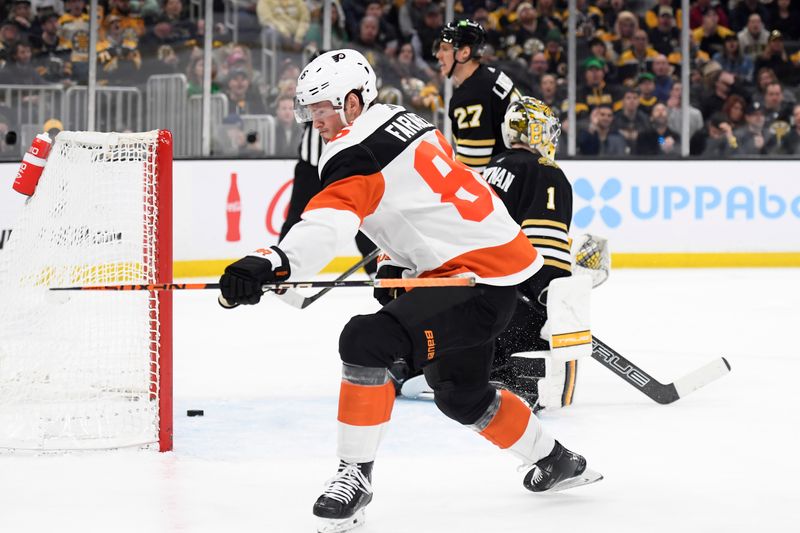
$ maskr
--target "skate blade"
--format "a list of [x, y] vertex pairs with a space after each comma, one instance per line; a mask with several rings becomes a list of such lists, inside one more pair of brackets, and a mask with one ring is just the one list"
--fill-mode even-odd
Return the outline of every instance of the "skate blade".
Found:
[[318, 524], [317, 529], [318, 533], [340, 533], [349, 531], [364, 524], [365, 518], [364, 509], [360, 509], [351, 517], [343, 519], [334, 519], [318, 518]]
[[556, 492], [580, 486], [591, 484], [599, 481], [603, 479], [603, 476], [599, 473], [588, 468], [586, 468], [583, 473], [577, 476], [563, 480], [557, 483], [546, 492]]

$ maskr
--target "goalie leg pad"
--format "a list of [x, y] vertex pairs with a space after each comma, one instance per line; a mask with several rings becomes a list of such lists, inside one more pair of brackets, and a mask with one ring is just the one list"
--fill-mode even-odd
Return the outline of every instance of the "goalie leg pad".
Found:
[[554, 362], [563, 363], [568, 361], [591, 356], [592, 348], [590, 325], [590, 310], [591, 278], [586, 275], [575, 275], [567, 277], [558, 278], [551, 281], [548, 287], [547, 308], [548, 320], [541, 334], [549, 341], [552, 355]]
[[545, 359], [547, 367], [546, 376], [538, 381], [537, 385], [538, 391], [538, 407], [545, 409], [556, 409], [569, 406], [573, 403], [577, 380], [578, 361], [575, 360], [564, 363], [557, 362], [551, 358]]
[[493, 381], [498, 387], [509, 390], [529, 404], [532, 408], [536, 409], [538, 398], [538, 381], [545, 377], [546, 371], [545, 357], [549, 357], [549, 352], [545, 351], [516, 352], [509, 356], [507, 365], [504, 373], [497, 373], [492, 377]]
[[501, 385], [513, 392], [534, 407], [535, 411], [546, 408], [553, 409], [569, 406], [573, 402], [577, 378], [578, 361], [574, 360], [563, 363], [556, 363], [549, 352], [541, 351], [537, 352], [523, 352], [510, 355], [511, 367], [514, 373], [514, 378], [507, 383], [500, 382]]

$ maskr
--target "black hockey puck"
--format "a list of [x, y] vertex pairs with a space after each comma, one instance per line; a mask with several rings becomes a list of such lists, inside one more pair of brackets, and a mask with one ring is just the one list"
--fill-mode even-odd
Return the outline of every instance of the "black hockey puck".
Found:
[[193, 410], [187, 410], [186, 414], [188, 417], [203, 416], [204, 416], [204, 411], [200, 409], [197, 409]]

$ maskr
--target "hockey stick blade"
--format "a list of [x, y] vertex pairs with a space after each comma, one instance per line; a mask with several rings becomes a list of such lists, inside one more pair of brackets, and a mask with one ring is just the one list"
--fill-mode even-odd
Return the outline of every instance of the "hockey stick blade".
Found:
[[[332, 289], [327, 287], [310, 296], [306, 297], [290, 289], [281, 294], [275, 295], [284, 302], [299, 309], [304, 309], [313, 303]], [[371, 261], [375, 259], [380, 253], [380, 249], [377, 248], [341, 274], [335, 281], [340, 281], [344, 280]]]
[[645, 371], [611, 348], [597, 337], [593, 337], [593, 348], [592, 357], [650, 398], [660, 404], [670, 404], [730, 372], [731, 368], [726, 358], [719, 358], [681, 378], [672, 383], [665, 384], [661, 383]]

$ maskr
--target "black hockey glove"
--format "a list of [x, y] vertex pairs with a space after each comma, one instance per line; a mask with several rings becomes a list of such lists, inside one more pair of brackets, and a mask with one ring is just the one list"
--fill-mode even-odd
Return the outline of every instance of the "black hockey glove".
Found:
[[263, 284], [286, 280], [290, 275], [289, 261], [285, 253], [275, 246], [265, 249], [260, 249], [226, 267], [225, 272], [220, 279], [220, 285], [222, 296], [229, 305], [227, 306], [220, 302], [223, 307], [233, 307], [240, 304], [251, 305], [259, 303], [263, 293], [261, 288]]
[[[406, 290], [402, 288], [373, 288], [373, 297], [382, 305], [384, 306], [406, 292]], [[376, 275], [376, 279], [390, 279], [401, 278], [405, 268], [392, 265], [385, 265], [378, 268]]]

